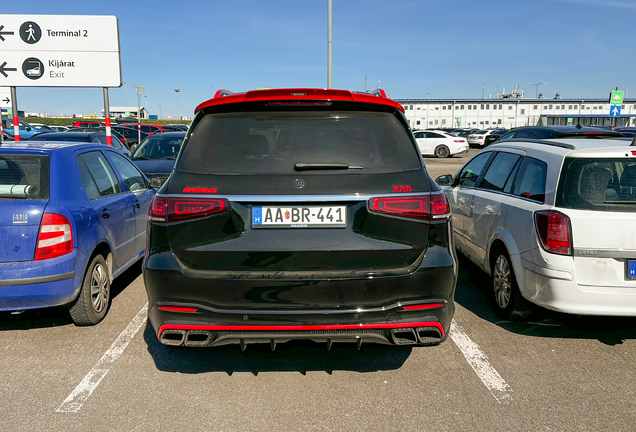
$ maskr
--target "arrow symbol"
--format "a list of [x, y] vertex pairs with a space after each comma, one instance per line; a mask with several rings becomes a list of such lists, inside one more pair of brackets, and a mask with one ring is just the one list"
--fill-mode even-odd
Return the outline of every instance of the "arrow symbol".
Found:
[[617, 113], [617, 109], [618, 108], [614, 107], [613, 112], [613, 114], [616, 114]]
[[6, 73], [6, 72], [11, 71], [17, 71], [17, 69], [15, 68], [5, 68], [5, 67], [7, 64], [7, 62], [5, 62], [0, 65], [0, 73], [6, 78], [8, 78], [8, 76]]
[[9, 104], [10, 100], [7, 96], [6, 98], [1, 101], [6, 102], [4, 103]]
[[5, 41], [5, 37], [4, 39], [3, 35], [14, 35], [14, 32], [4, 31], [5, 32], [1, 31], [4, 29], [4, 25], [0, 25], [0, 39], [1, 41]]

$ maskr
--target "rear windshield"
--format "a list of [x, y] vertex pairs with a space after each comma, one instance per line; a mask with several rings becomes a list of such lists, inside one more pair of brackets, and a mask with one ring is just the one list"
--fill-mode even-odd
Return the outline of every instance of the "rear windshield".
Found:
[[0, 154], [0, 200], [25, 199], [48, 200], [49, 196], [49, 166], [50, 158], [46, 155], [26, 155]]
[[365, 173], [384, 173], [417, 169], [421, 167], [418, 153], [408, 131], [393, 113], [380, 112], [332, 111], [254, 111], [250, 112], [206, 114], [194, 128], [179, 158], [177, 169], [184, 172], [214, 174], [294, 174], [296, 164], [341, 164], [357, 168], [320, 170], [314, 172], [330, 174]]
[[568, 208], [591, 210], [609, 211], [636, 212], [636, 160], [624, 158], [617, 159], [603, 158], [566, 158], [564, 164], [557, 194], [557, 206]]
[[481, 131], [474, 132], [474, 134], [485, 134], [489, 131], [483, 130], [479, 130]]
[[178, 137], [168, 137], [160, 135], [152, 135], [142, 141], [141, 145], [136, 150], [131, 159], [176, 159], [185, 135]]

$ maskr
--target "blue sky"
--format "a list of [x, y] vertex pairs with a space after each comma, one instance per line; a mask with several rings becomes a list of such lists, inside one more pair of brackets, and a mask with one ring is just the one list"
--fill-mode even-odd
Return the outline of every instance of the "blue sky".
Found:
[[[435, 0], [333, 0], [333, 84], [335, 88], [364, 90], [364, 76], [369, 76], [368, 86], [380, 84], [392, 98], [436, 98], [480, 98], [484, 85], [486, 97], [504, 87], [508, 90], [518, 84], [532, 97], [536, 92], [531, 82], [547, 82], [540, 89], [548, 98], [559, 92], [564, 98], [605, 97], [615, 86], [632, 91], [630, 97], [636, 97], [634, 42], [636, 38], [636, 0], [528, 0], [524, 1], [468, 0], [443, 1]], [[214, 91], [221, 88], [240, 91], [262, 87], [327, 87], [327, 0], [146, 1], [106, 2], [32, 0], [28, 3], [2, 2], [2, 13], [115, 15], [119, 20], [123, 82], [127, 83], [128, 105], [137, 105], [133, 85], [146, 85], [146, 96], [142, 102], [153, 114], [172, 115], [175, 119], [177, 112], [175, 88], [180, 88], [179, 103], [181, 115], [191, 115], [197, 104], [211, 97]], [[102, 89], [68, 89], [18, 88], [19, 109], [31, 112], [99, 114], [102, 104]], [[112, 106], [126, 105], [123, 87], [109, 90]]]

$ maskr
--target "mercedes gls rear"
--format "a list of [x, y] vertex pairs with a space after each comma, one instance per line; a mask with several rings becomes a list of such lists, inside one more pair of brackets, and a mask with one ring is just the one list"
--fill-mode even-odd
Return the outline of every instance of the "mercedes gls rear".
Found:
[[144, 266], [144, 278], [150, 302], [149, 319], [160, 341], [167, 345], [210, 346], [237, 343], [244, 349], [248, 343], [280, 343], [295, 339], [306, 339], [328, 343], [340, 342], [430, 345], [445, 340], [454, 312], [453, 300], [458, 268], [452, 244], [449, 203], [428, 175], [400, 105], [379, 92], [374, 95], [338, 90], [282, 89], [252, 91], [238, 95], [221, 90], [215, 98], [201, 104], [182, 146], [172, 174], [156, 196], [150, 210], [148, 244]]

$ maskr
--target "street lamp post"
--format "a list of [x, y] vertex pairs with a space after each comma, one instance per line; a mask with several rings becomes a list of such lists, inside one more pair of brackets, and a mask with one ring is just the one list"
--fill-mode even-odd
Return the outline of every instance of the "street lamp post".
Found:
[[127, 86], [126, 82], [123, 82], [125, 89], [125, 99], [126, 107], [128, 107], [127, 94]]
[[159, 106], [160, 113], [159, 118], [162, 119], [161, 108], [161, 103], [158, 104]]
[[535, 98], [538, 98], [539, 91], [538, 90], [540, 85], [544, 85], [548, 83], [537, 82], [539, 83], [530, 83], [530, 85], [532, 85], [536, 87], [536, 93]]
[[180, 119], [179, 106], [179, 100], [178, 95], [180, 91], [180, 89], [174, 89], [177, 95], [177, 116], [178, 120]]
[[137, 113], [138, 123], [138, 143], [141, 143], [141, 119], [140, 104], [141, 96], [144, 92], [145, 86], [134, 86], [134, 88], [137, 94], [138, 98], [138, 109]]

